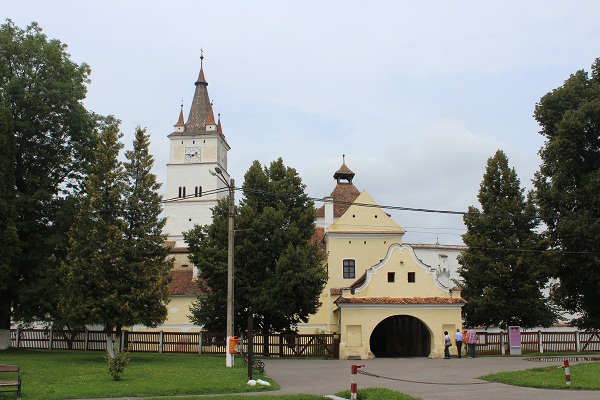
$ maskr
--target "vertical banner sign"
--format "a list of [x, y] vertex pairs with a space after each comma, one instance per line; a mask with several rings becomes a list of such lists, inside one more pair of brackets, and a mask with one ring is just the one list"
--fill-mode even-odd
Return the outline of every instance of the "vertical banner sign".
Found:
[[509, 337], [510, 355], [522, 355], [521, 344], [521, 331], [519, 326], [510, 326], [508, 334]]

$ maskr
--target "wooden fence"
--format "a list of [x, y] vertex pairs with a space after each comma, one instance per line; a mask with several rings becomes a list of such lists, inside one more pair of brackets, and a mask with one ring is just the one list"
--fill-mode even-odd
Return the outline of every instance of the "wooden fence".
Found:
[[[123, 331], [123, 346], [133, 352], [211, 354], [226, 354], [226, 335], [207, 332], [135, 332]], [[339, 358], [339, 336], [331, 334], [281, 334], [262, 336], [256, 334], [253, 338], [253, 351], [256, 356], [295, 357]], [[90, 351], [99, 350], [106, 350], [106, 333], [102, 331], [72, 331], [29, 329], [12, 329], [11, 334], [11, 346], [16, 348], [37, 349], [66, 349]], [[559, 332], [521, 332], [522, 353], [565, 352], [600, 352], [600, 332], [577, 331]], [[478, 337], [477, 354], [510, 354], [507, 332], [477, 332]], [[243, 351], [248, 351], [247, 339], [242, 338]]]
[[[135, 332], [123, 331], [122, 339], [124, 347], [133, 352], [171, 353], [210, 354], [225, 354], [226, 348], [226, 338], [225, 334], [205, 332]], [[253, 350], [255, 355], [263, 356], [296, 357], [339, 358], [339, 336], [331, 334], [280, 334], [263, 336], [255, 335], [253, 339]], [[107, 340], [107, 334], [103, 331], [75, 331], [28, 329], [12, 329], [11, 334], [11, 347], [30, 349], [50, 349], [93, 350], [106, 350]], [[242, 338], [243, 351], [249, 351], [246, 338]]]
[[[527, 332], [521, 332], [521, 352], [524, 354], [550, 352], [596, 352], [600, 351], [600, 332], [579, 331], [551, 332], [538, 331], [536, 332], [531, 331]], [[477, 332], [478, 338], [478, 342], [476, 346], [478, 354], [487, 354], [491, 355], [504, 354], [509, 354], [510, 350], [508, 340], [508, 334], [505, 332]]]

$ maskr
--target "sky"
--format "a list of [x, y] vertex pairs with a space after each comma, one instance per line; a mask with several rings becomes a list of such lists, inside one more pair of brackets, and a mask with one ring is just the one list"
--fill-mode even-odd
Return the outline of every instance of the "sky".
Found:
[[[292, 1], [112, 0], [94, 1], [0, 0], [0, 17], [12, 19], [21, 29], [36, 20], [47, 36], [64, 42], [73, 62], [89, 64], [92, 70], [85, 106], [92, 112], [119, 117], [126, 147], [130, 148], [136, 125], [149, 131], [158, 181], [165, 183], [170, 133], [178, 117], [182, 100], [187, 118], [199, 69], [202, 48], [204, 71], [215, 113], [220, 113], [224, 134], [231, 148], [228, 157], [228, 172], [240, 187], [245, 173], [255, 159], [264, 166], [281, 157], [286, 165], [296, 169], [312, 198], [328, 197], [335, 185], [333, 174], [344, 162], [356, 174], [353, 182], [359, 190], [366, 190], [378, 204], [391, 207], [464, 212], [472, 205], [479, 206], [477, 195], [487, 161], [499, 148], [506, 153], [525, 190], [532, 189], [531, 180], [540, 164], [538, 152], [545, 141], [533, 116], [536, 103], [578, 70], [588, 70], [599, 54], [600, 4], [597, 0], [461, 1], [355, 1]], [[460, 215], [388, 210], [395, 222], [406, 229], [405, 243], [462, 244], [461, 235], [466, 231]]]

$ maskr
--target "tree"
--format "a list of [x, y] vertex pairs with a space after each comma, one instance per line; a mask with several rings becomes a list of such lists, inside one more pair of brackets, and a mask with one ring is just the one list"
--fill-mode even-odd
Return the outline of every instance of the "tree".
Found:
[[546, 142], [539, 152], [542, 162], [534, 180], [538, 205], [544, 218], [555, 254], [548, 262], [559, 282], [552, 290], [553, 297], [560, 306], [576, 316], [571, 322], [581, 328], [600, 329], [600, 234], [600, 165], [600, 58], [593, 63], [591, 77], [583, 70], [578, 71], [567, 79], [562, 86], [543, 96], [536, 106], [534, 115], [541, 127], [540, 134], [546, 138]]
[[70, 242], [68, 255], [63, 265], [66, 289], [60, 303], [60, 310], [66, 321], [74, 325], [98, 324], [104, 326], [107, 332], [114, 332], [120, 337], [122, 327], [137, 324], [155, 326], [166, 320], [167, 312], [169, 272], [173, 262], [168, 258], [169, 250], [164, 245], [165, 238], [161, 232], [165, 220], [159, 216], [161, 212], [161, 198], [157, 191], [160, 187], [151, 171], [153, 160], [148, 151], [149, 140], [144, 130], [137, 128], [133, 150], [126, 152], [127, 163], [123, 164], [117, 158], [123, 146], [119, 141], [122, 135], [118, 131], [118, 120], [108, 119], [97, 148], [96, 161], [91, 167], [85, 183], [85, 194], [69, 235]]
[[[236, 210], [235, 235], [235, 321], [237, 331], [244, 331], [248, 315], [252, 312], [256, 331], [264, 333], [293, 331], [299, 322], [306, 322], [309, 316], [317, 311], [320, 305], [318, 298], [326, 282], [327, 275], [324, 263], [324, 254], [311, 239], [315, 231], [315, 213], [314, 204], [304, 192], [305, 187], [294, 168], [286, 167], [281, 158], [264, 168], [256, 160], [245, 175], [243, 190], [244, 196]], [[204, 293], [193, 305], [191, 321], [210, 330], [225, 331], [226, 317], [228, 208], [226, 201], [220, 201], [213, 211], [213, 224], [201, 227], [197, 226], [183, 235], [190, 249], [190, 261], [199, 267], [199, 280]]]
[[[15, 225], [16, 213], [16, 198], [14, 168], [15, 164], [14, 152], [15, 142], [14, 135], [12, 129], [12, 118], [9, 111], [0, 105], [0, 202], [0, 243], [3, 243], [0, 247], [0, 304], [10, 304], [11, 299], [6, 297], [10, 292], [10, 284], [14, 281], [12, 267], [12, 258], [17, 250], [18, 238]], [[10, 320], [10, 310], [0, 309], [0, 319], [3, 321]], [[10, 335], [5, 335], [9, 337], [0, 339], [0, 349], [7, 348], [6, 342], [10, 343]]]
[[[15, 321], [27, 322], [51, 319], [56, 308], [59, 266], [66, 250], [66, 233], [71, 221], [64, 213], [72, 208], [96, 139], [94, 131], [98, 117], [85, 109], [81, 101], [85, 98], [90, 70], [87, 64], [77, 65], [66, 52], [66, 46], [57, 40], [48, 40], [38, 25], [34, 22], [23, 31], [8, 19], [0, 28], [0, 108], [9, 110], [9, 118], [3, 117], [2, 139], [8, 147], [2, 146], [1, 175], [8, 191], [4, 193], [9, 209], [3, 216], [6, 226], [14, 227], [18, 236], [17, 244], [11, 239], [3, 242], [4, 251], [11, 254], [10, 275], [0, 286], [0, 330], [10, 328], [11, 315]], [[15, 189], [11, 196], [8, 184]]]
[[543, 253], [547, 245], [544, 239], [535, 231], [539, 224], [535, 216], [536, 212], [531, 193], [525, 198], [515, 170], [508, 165], [508, 157], [499, 149], [495, 155], [488, 160], [478, 196], [482, 209], [471, 206], [467, 215], [463, 218], [468, 231], [463, 236], [463, 241], [469, 247], [459, 257], [462, 293], [467, 302], [463, 309], [463, 316], [467, 326], [499, 326], [503, 328], [513, 325], [521, 326], [526, 328], [551, 325], [556, 319], [555, 311], [544, 297], [541, 291], [548, 281], [548, 273], [543, 263]]
[[134, 322], [153, 328], [167, 319], [168, 287], [173, 260], [169, 256], [169, 249], [165, 244], [167, 237], [161, 233], [167, 219], [161, 218], [162, 208], [162, 197], [158, 192], [162, 185], [157, 183], [156, 176], [151, 171], [155, 161], [149, 152], [150, 141], [145, 129], [137, 127], [132, 150], [126, 152], [125, 173], [125, 202], [124, 219], [126, 223], [125, 232], [125, 250], [124, 257], [128, 265], [123, 281], [127, 286], [122, 301], [128, 303], [134, 311]]
[[65, 278], [65, 290], [59, 304], [59, 309], [65, 320], [76, 326], [91, 324], [100, 324], [110, 331], [115, 327], [122, 324], [123, 312], [115, 309], [120, 301], [118, 287], [127, 284], [120, 282], [124, 271], [127, 267], [124, 257], [125, 242], [123, 233], [125, 229], [123, 217], [125, 205], [123, 197], [124, 191], [124, 173], [122, 163], [118, 161], [118, 155], [123, 146], [119, 141], [118, 121], [110, 119], [103, 128], [97, 147], [95, 160], [84, 183], [84, 195], [69, 234], [69, 246], [67, 256], [62, 266]]

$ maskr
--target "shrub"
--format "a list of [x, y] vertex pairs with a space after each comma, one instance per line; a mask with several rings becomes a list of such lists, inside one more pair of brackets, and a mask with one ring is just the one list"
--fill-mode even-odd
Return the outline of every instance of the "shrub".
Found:
[[121, 381], [121, 374], [124, 370], [130, 360], [128, 350], [123, 350], [119, 351], [118, 345], [116, 345], [112, 356], [109, 351], [105, 357], [107, 363], [108, 369], [109, 374], [112, 376], [114, 381]]

